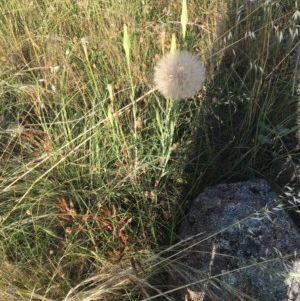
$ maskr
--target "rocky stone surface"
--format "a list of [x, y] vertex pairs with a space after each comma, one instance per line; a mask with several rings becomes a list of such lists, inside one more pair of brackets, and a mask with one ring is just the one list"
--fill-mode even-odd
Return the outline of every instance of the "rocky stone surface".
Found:
[[266, 301], [291, 300], [296, 301], [300, 300], [300, 266], [297, 254], [300, 250], [300, 233], [288, 215], [279, 205], [276, 199], [276, 195], [265, 180], [255, 179], [250, 181], [228, 184], [223, 184], [208, 188], [193, 201], [187, 215], [180, 228], [179, 234], [182, 240], [188, 240], [178, 258], [179, 267], [172, 275], [172, 283], [176, 286], [194, 283], [175, 295], [176, 300], [202, 301], [217, 300], [261, 300]]

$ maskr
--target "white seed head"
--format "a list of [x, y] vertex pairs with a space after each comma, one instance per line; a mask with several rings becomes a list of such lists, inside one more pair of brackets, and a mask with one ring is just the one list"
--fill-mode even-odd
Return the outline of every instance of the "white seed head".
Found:
[[171, 98], [175, 100], [193, 97], [202, 87], [205, 77], [205, 70], [203, 64], [197, 57], [197, 56], [187, 51], [174, 51], [176, 52], [167, 54], [156, 64], [154, 71], [154, 81], [158, 89], [163, 96], [167, 98]]

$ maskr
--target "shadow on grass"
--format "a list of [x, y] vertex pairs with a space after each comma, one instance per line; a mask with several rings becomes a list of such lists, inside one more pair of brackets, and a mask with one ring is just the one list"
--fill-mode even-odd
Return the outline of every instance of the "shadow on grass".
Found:
[[[288, 1], [278, 6], [262, 3], [252, 3], [238, 0], [231, 2], [219, 25], [218, 38], [212, 51], [209, 68], [213, 74], [212, 79], [207, 86], [205, 98], [202, 102], [205, 117], [202, 116], [194, 136], [194, 147], [189, 156], [189, 161], [186, 168], [187, 174], [197, 175], [196, 179], [188, 189], [193, 199], [205, 186], [223, 182], [231, 182], [244, 180], [254, 177], [260, 177], [265, 178], [278, 188], [282, 187], [293, 180], [297, 180], [297, 161], [299, 161], [299, 121], [298, 117], [299, 101], [297, 90], [299, 51], [299, 35], [292, 36], [298, 21], [292, 18], [295, 11], [294, 1]], [[205, 164], [207, 169], [202, 171]]]

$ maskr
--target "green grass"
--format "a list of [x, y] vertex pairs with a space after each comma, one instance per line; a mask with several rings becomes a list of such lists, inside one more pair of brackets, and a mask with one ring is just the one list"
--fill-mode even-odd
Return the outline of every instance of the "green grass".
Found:
[[[8, 300], [9, 296], [22, 300], [80, 300], [96, 294], [100, 297], [117, 293], [125, 300], [140, 300], [159, 289], [153, 284], [157, 272], [162, 280], [165, 274], [158, 271], [163, 264], [168, 271], [167, 261], [155, 254], [177, 241], [176, 229], [190, 200], [206, 186], [220, 182], [262, 176], [276, 183], [281, 164], [296, 148], [298, 131], [297, 92], [299, 37], [291, 38], [300, 20], [295, 15], [295, 1], [287, 1], [279, 6], [263, 3], [241, 5], [240, 0], [224, 1], [188, 1], [189, 20], [186, 39], [181, 38], [181, 1], [83, 1], [6, 1], [0, 0], [0, 62], [0, 181], [0, 249], [3, 267], [0, 273], [0, 289]], [[193, 99], [176, 102], [169, 117], [170, 103], [153, 90], [152, 72], [157, 59], [170, 49], [171, 37], [175, 32], [177, 39], [177, 47], [198, 53], [206, 64], [207, 76], [204, 90]], [[132, 272], [130, 260], [134, 262], [141, 261], [144, 268], [143, 277]], [[124, 24], [127, 28], [130, 41], [129, 52], [124, 50]], [[78, 285], [73, 298], [65, 297]], [[12, 270], [19, 271], [12, 277]]]

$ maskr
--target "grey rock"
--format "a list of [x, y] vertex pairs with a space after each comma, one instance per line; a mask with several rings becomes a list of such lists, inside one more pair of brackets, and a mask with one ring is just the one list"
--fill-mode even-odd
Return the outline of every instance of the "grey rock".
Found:
[[276, 193], [271, 190], [269, 185], [265, 180], [255, 179], [250, 181], [228, 184], [223, 184], [208, 188], [193, 201], [186, 218], [182, 223], [179, 232], [180, 238], [185, 242], [183, 250], [177, 258], [178, 266], [172, 274], [172, 285], [179, 286], [191, 284], [187, 289], [183, 289], [174, 296], [176, 300], [202, 301], [215, 300], [249, 300], [276, 301], [281, 300], [300, 301], [300, 264], [296, 255], [300, 250], [300, 233], [290, 218], [277, 201]]

